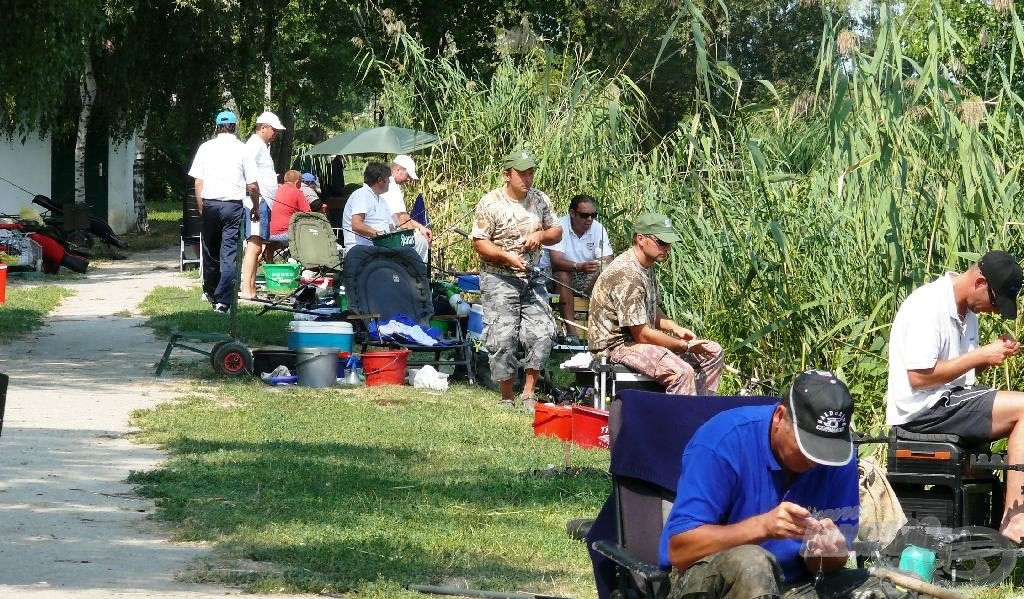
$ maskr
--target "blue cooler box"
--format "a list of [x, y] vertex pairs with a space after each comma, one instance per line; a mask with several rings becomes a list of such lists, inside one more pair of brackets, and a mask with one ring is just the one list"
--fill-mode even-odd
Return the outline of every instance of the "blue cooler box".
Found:
[[341, 352], [352, 352], [354, 332], [351, 323], [332, 321], [291, 321], [289, 325], [288, 340], [288, 348], [293, 351], [303, 348], [331, 348]]

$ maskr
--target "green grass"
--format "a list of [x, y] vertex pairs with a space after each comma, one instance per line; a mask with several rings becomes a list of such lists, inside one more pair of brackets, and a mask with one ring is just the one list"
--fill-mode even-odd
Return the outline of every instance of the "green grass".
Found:
[[556, 440], [534, 438], [528, 416], [496, 409], [496, 395], [476, 387], [456, 386], [442, 396], [402, 387], [317, 390], [300, 388], [274, 389], [254, 381], [226, 381], [203, 387], [199, 395], [133, 415], [141, 430], [140, 441], [164, 445], [173, 455], [164, 469], [130, 476], [146, 496], [157, 498], [158, 518], [171, 524], [176, 538], [216, 542], [217, 558], [192, 570], [192, 580], [240, 584], [250, 591], [345, 592], [347, 597], [417, 597], [400, 586], [405, 583], [436, 584], [463, 578], [471, 588], [506, 591], [520, 590], [575, 597], [594, 596], [585, 545], [566, 537], [564, 525], [568, 519], [595, 515], [609, 490], [606, 451], [573, 451], [573, 470], [546, 470], [548, 464], [564, 465], [563, 445]]
[[[225, 315], [212, 312], [208, 303], [201, 300], [199, 288], [188, 289], [164, 286], [155, 288], [140, 306], [142, 313], [150, 317], [148, 323], [160, 337], [168, 337], [171, 331], [178, 330], [205, 332], [229, 332], [229, 318]], [[291, 318], [290, 312], [274, 311], [259, 315], [260, 306], [240, 305], [238, 313], [239, 340], [251, 345], [287, 345], [287, 325]]]
[[45, 323], [45, 317], [56, 310], [62, 300], [73, 295], [73, 291], [67, 288], [54, 285], [42, 285], [29, 287], [13, 286], [9, 283], [6, 290], [6, 302], [0, 306], [0, 344], [12, 341], [25, 334], [42, 327]]
[[130, 233], [123, 235], [122, 239], [128, 243], [132, 252], [160, 249], [177, 246], [179, 241], [179, 221], [182, 216], [182, 206], [180, 200], [172, 201], [153, 201], [147, 202], [147, 211], [150, 230], [148, 234]]

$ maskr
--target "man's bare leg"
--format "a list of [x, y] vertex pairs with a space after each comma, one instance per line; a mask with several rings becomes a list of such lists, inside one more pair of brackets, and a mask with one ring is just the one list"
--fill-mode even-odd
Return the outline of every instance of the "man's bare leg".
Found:
[[241, 295], [246, 298], [252, 298], [256, 297], [256, 272], [263, 247], [262, 238], [258, 236], [250, 236], [246, 242], [244, 251], [241, 275]]
[[[997, 393], [993, 407], [992, 419], [993, 439], [1008, 437], [1007, 458], [1010, 464], [1024, 464], [1024, 393], [1018, 392], [1001, 391]], [[1006, 491], [1004, 512], [1000, 528], [1000, 532], [1011, 540], [1019, 543], [1024, 535], [1024, 493], [1021, 488], [1024, 483], [1024, 472], [1009, 470], [1006, 475]]]

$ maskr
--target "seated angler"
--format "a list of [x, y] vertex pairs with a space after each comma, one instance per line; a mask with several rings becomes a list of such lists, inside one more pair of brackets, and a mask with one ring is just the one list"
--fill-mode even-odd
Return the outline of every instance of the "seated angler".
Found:
[[635, 222], [632, 246], [613, 260], [596, 281], [591, 298], [588, 331], [588, 345], [591, 351], [656, 380], [671, 394], [694, 395], [711, 395], [716, 394], [724, 365], [721, 346], [716, 342], [699, 338], [693, 331], [674, 322], [660, 309], [660, 293], [654, 270], [654, 264], [667, 261], [672, 244], [680, 239], [673, 229], [670, 219], [662, 214], [648, 213], [640, 216]]

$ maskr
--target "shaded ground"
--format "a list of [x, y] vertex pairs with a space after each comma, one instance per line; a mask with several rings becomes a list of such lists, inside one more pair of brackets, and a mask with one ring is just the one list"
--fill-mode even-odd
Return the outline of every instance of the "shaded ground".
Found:
[[56, 598], [147, 597], [215, 598], [239, 595], [239, 590], [181, 582], [175, 577], [189, 562], [209, 555], [209, 548], [196, 544], [170, 543], [144, 517], [155, 509], [151, 501], [138, 497], [124, 481], [131, 470], [151, 470], [165, 457], [159, 450], [127, 441], [129, 412], [174, 398], [174, 389], [183, 383], [165, 374], [161, 380], [152, 375], [165, 343], [156, 339], [139, 316], [128, 315], [156, 285], [188, 284], [189, 280], [179, 275], [175, 250], [139, 254], [128, 260], [92, 268], [86, 279], [58, 283], [73, 288], [77, 294], [61, 306], [43, 330], [0, 347], [0, 371], [12, 377], [0, 443], [0, 597]]

